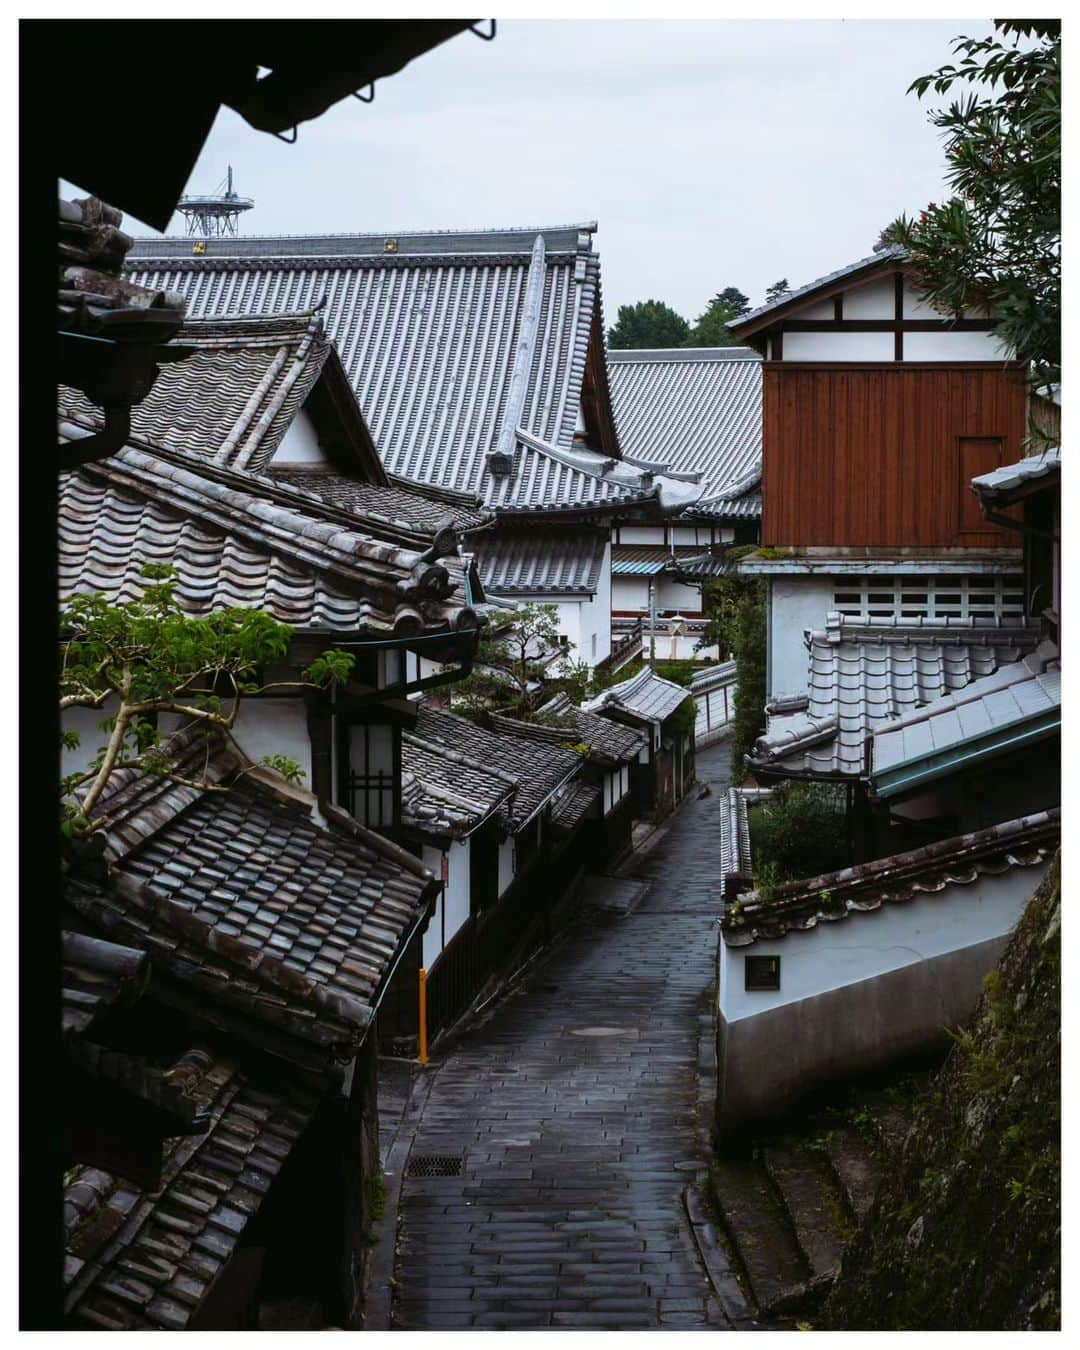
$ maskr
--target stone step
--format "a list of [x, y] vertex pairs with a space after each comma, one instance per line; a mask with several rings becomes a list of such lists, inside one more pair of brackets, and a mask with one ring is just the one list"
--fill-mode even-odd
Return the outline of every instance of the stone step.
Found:
[[874, 1128], [880, 1139], [886, 1155], [894, 1158], [903, 1147], [911, 1122], [907, 1114], [893, 1103], [883, 1099], [874, 1099], [866, 1103], [866, 1109]]
[[762, 1156], [767, 1173], [779, 1193], [810, 1271], [814, 1281], [829, 1279], [838, 1267], [843, 1248], [853, 1228], [838, 1190], [829, 1172], [821, 1163], [820, 1154], [805, 1147], [795, 1146], [773, 1146], [763, 1149]]
[[872, 1205], [883, 1170], [881, 1164], [860, 1134], [853, 1126], [845, 1125], [830, 1132], [827, 1142], [829, 1162], [838, 1181], [842, 1192], [856, 1220], [861, 1223]]
[[789, 1221], [764, 1169], [755, 1161], [729, 1158], [717, 1161], [713, 1170], [714, 1195], [728, 1235], [744, 1270], [755, 1302], [763, 1310], [783, 1300], [790, 1291], [803, 1285], [810, 1273]]

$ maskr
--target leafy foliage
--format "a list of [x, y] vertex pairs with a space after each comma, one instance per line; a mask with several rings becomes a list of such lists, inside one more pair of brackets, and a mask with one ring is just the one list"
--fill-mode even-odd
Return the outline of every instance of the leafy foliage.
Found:
[[613, 349], [670, 348], [682, 346], [690, 335], [690, 327], [686, 320], [665, 303], [655, 300], [647, 300], [631, 305], [619, 306], [616, 324], [608, 330], [608, 346]]
[[943, 134], [948, 165], [946, 179], [954, 195], [941, 204], [931, 203], [913, 220], [903, 215], [884, 232], [887, 239], [901, 243], [918, 267], [926, 300], [956, 317], [966, 310], [986, 309], [996, 318], [995, 334], [1013, 356], [1031, 364], [1032, 381], [1038, 387], [1060, 380], [1061, 269], [1061, 124], [1060, 21], [995, 21], [993, 37], [956, 39], [952, 52], [960, 59], [914, 81], [908, 92], [945, 94], [959, 84], [964, 91], [946, 107], [931, 111], [930, 120]]
[[689, 688], [695, 674], [705, 667], [690, 660], [668, 660], [652, 662], [651, 665], [654, 672], [662, 678]]
[[768, 287], [765, 293], [765, 303], [768, 304], [783, 297], [791, 292], [790, 284], [787, 278], [782, 278]]
[[744, 588], [735, 603], [730, 623], [731, 648], [736, 662], [736, 685], [732, 723], [731, 752], [732, 775], [735, 782], [741, 782], [745, 776], [744, 755], [750, 752], [763, 725], [766, 696], [766, 618], [765, 585], [761, 578], [738, 578]]
[[[173, 762], [155, 722], [159, 713], [178, 714], [187, 729], [231, 733], [243, 698], [271, 687], [259, 683], [262, 668], [286, 655], [293, 631], [263, 611], [233, 608], [201, 618], [186, 614], [176, 596], [176, 569], [165, 565], [147, 563], [139, 573], [145, 583], [141, 599], [115, 606], [99, 593], [74, 597], [60, 613], [60, 710], [116, 708], [99, 725], [105, 739], [85, 771], [66, 776], [61, 783], [61, 815], [66, 835], [86, 835], [108, 822], [94, 812], [111, 775], [118, 769], [132, 767], [176, 779]], [[295, 682], [282, 682], [272, 687], [306, 683], [324, 687], [347, 678], [355, 658], [342, 651], [327, 651]], [[295, 783], [302, 775], [298, 765], [283, 756], [269, 756], [265, 761]], [[78, 749], [79, 734], [69, 729], [60, 735], [63, 749]]]
[[[539, 686], [552, 670], [550, 659], [555, 652], [564, 651], [564, 659], [554, 666], [553, 673], [563, 677], [571, 687], [587, 679], [588, 667], [569, 660], [569, 648], [560, 643], [558, 608], [553, 605], [525, 604], [516, 611], [513, 622], [494, 632], [486, 628], [480, 643], [472, 674], [454, 688], [454, 708], [467, 714], [495, 708], [514, 716], [526, 715], [537, 701], [534, 686]], [[552, 691], [551, 683], [545, 683], [542, 696], [546, 698]]]
[[[725, 326], [746, 309], [740, 310], [722, 293], [714, 296], [704, 311], [697, 319], [687, 338], [682, 345], [689, 348], [698, 347], [719, 347], [737, 345], [737, 341]], [[735, 288], [728, 288], [729, 293]]]
[[847, 865], [846, 819], [843, 793], [827, 785], [790, 780], [780, 783], [767, 801], [753, 808], [749, 816], [753, 861], [760, 878], [767, 872], [772, 878], [772, 884], [819, 875]]

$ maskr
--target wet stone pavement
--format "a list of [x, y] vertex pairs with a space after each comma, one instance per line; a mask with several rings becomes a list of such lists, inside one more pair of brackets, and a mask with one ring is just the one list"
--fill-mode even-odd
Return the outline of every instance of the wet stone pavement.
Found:
[[[399, 1329], [522, 1328], [636, 1329], [722, 1328], [728, 1325], [708, 1283], [686, 1218], [682, 1190], [708, 1166], [697, 1101], [698, 1018], [707, 1011], [714, 966], [720, 853], [719, 820], [727, 778], [728, 746], [722, 743], [698, 755], [698, 781], [711, 783], [712, 795], [698, 799], [698, 787], [634, 875], [650, 884], [629, 914], [588, 905], [565, 937], [532, 969], [525, 982], [455, 1044], [437, 1066], [412, 1147], [400, 1203], [392, 1326]], [[425, 1154], [460, 1158], [460, 1176], [413, 1176]]]

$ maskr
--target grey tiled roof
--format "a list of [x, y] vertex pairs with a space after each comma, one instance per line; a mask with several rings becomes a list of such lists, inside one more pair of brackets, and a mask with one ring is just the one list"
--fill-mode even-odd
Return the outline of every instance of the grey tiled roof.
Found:
[[760, 492], [750, 491], [738, 497], [726, 497], [720, 496], [696, 503], [687, 513], [696, 517], [724, 520], [754, 520], [762, 518], [762, 497]]
[[[430, 874], [402, 850], [346, 819], [328, 831], [313, 822], [311, 795], [286, 787], [265, 769], [237, 779], [238, 753], [226, 746], [210, 750], [209, 777], [230, 785], [228, 791], [204, 791], [127, 769], [116, 772], [100, 805], [112, 817], [108, 829], [109, 884], [104, 893], [71, 892], [71, 904], [112, 939], [150, 952], [153, 964], [209, 1004], [320, 1046], [355, 1053], [372, 1017], [372, 1001], [403, 940], [423, 910], [432, 882]], [[205, 742], [176, 739], [178, 775], [187, 776], [204, 772]]]
[[551, 823], [556, 830], [564, 834], [569, 834], [584, 820], [600, 799], [600, 789], [595, 785], [580, 780], [572, 783], [554, 802], [551, 815]]
[[171, 459], [131, 446], [108, 459], [81, 466], [60, 478], [60, 597], [99, 591], [118, 604], [141, 595], [145, 583], [138, 573], [146, 562], [168, 563], [179, 569], [178, 596], [190, 613], [206, 614], [228, 606], [259, 606], [290, 625], [341, 632], [368, 629], [406, 634], [473, 624], [476, 618], [464, 604], [464, 574], [460, 559], [448, 558], [437, 565], [424, 563], [419, 552], [346, 528], [300, 497], [295, 507], [271, 500], [258, 479], [239, 475], [210, 477], [196, 462]]
[[160, 1185], [151, 1193], [99, 1168], [80, 1167], [64, 1190], [65, 1264], [65, 1319], [73, 1329], [114, 1330], [182, 1330], [191, 1322], [235, 1248], [319, 1104], [316, 1094], [296, 1084], [256, 1079], [227, 1059], [217, 1060], [204, 1077], [211, 1117], [208, 1132], [198, 1137], [175, 1137], [167, 1141]]
[[1003, 666], [948, 696], [940, 697], [875, 730], [871, 758], [871, 780], [880, 773], [983, 741], [997, 733], [1018, 730], [1023, 724], [1052, 713], [1061, 714], [1061, 666], [1057, 646], [1046, 641], [1022, 659]]
[[607, 540], [607, 535], [581, 529], [572, 533], [535, 528], [525, 532], [498, 531], [479, 533], [469, 539], [468, 547], [476, 553], [478, 570], [486, 591], [505, 595], [562, 593], [595, 594], [599, 584]]
[[[402, 823], [422, 833], [443, 837], [464, 838], [507, 803], [517, 790], [519, 778], [503, 771], [494, 759], [480, 762], [452, 746], [453, 729], [447, 726], [447, 742], [408, 732], [402, 735], [402, 764], [403, 788]], [[426, 731], [439, 722], [437, 713], [423, 722]]]
[[[331, 355], [320, 316], [305, 313], [258, 319], [186, 323], [179, 336], [184, 346], [194, 348], [193, 356], [163, 366], [147, 397], [132, 409], [132, 435], [152, 444], [255, 473], [267, 465]], [[101, 413], [83, 394], [62, 387], [59, 392], [60, 415], [80, 417], [91, 425]]]
[[417, 734], [429, 747], [444, 746], [449, 750], [457, 751], [475, 763], [490, 766], [501, 774], [516, 781], [515, 789], [502, 810], [508, 828], [515, 833], [529, 822], [560, 788], [580, 771], [582, 761], [578, 753], [506, 733], [500, 729], [478, 724], [452, 713], [420, 707], [416, 729]]
[[772, 312], [797, 300], [810, 296], [818, 290], [880, 264], [902, 260], [906, 256], [902, 245], [894, 244], [815, 279], [729, 322], [726, 326], [737, 334], [745, 327]]
[[809, 691], [806, 699], [776, 699], [768, 716], [766, 733], [756, 741], [749, 763], [766, 770], [804, 776], [857, 776], [863, 773], [866, 737], [891, 719], [966, 686], [1006, 664], [1017, 661], [1038, 642], [1038, 631], [1019, 620], [926, 622], [898, 621], [893, 619], [847, 620], [837, 613], [829, 613], [826, 628], [807, 634], [809, 654]]
[[76, 1036], [87, 1030], [103, 1011], [122, 1002], [135, 1001], [145, 989], [150, 973], [149, 959], [144, 952], [79, 933], [64, 931], [61, 935], [62, 969], [61, 992], [62, 1030], [65, 1036]]
[[491, 725], [517, 736], [554, 745], [581, 744], [588, 745], [591, 759], [611, 767], [636, 760], [646, 741], [642, 733], [574, 705], [565, 693], [559, 693], [546, 701], [538, 710], [539, 715], [558, 721], [558, 725], [537, 721], [526, 721], [489, 713]]
[[750, 348], [702, 348], [681, 350], [609, 351], [607, 357], [614, 412], [623, 454], [633, 459], [662, 465], [675, 471], [700, 475], [708, 497], [728, 497], [725, 486], [760, 466], [762, 449], [762, 377], [760, 356]]
[[[325, 299], [326, 325], [387, 470], [411, 480], [474, 493], [499, 510], [552, 510], [656, 498], [664, 486], [627, 467], [621, 482], [611, 474], [609, 459], [573, 448], [589, 343], [602, 341], [599, 259], [591, 249], [591, 226], [555, 230], [425, 235], [386, 235], [211, 241], [204, 256], [192, 258], [189, 240], [140, 241], [129, 263], [133, 277], [163, 279], [185, 298], [192, 317], [308, 311]], [[513, 470], [503, 477], [490, 474], [487, 455], [497, 450], [511, 457]]]
[[992, 506], [1006, 506], [1017, 492], [1040, 480], [1046, 479], [1048, 483], [1054, 476], [1059, 475], [1061, 466], [1060, 447], [1054, 447], [971, 479], [971, 486], [981, 501]]
[[721, 574], [725, 569], [723, 554], [701, 549], [701, 545], [679, 545], [672, 547], [661, 545], [617, 545], [612, 546], [612, 575], [655, 575], [664, 572], [698, 578]]
[[778, 887], [768, 901], [758, 900], [755, 892], [739, 896], [737, 909], [728, 908], [720, 924], [723, 938], [728, 947], [744, 947], [763, 939], [774, 941], [789, 933], [810, 930], [820, 923], [838, 922], [880, 910], [885, 904], [903, 904], [920, 895], [939, 896], [944, 902], [959, 888], [977, 883], [984, 874], [996, 876], [1017, 867], [1029, 868], [1046, 864], [1060, 842], [1060, 811], [1054, 808], [913, 850]]
[[680, 707], [685, 700], [692, 696], [689, 689], [662, 678], [646, 665], [641, 671], [627, 680], [610, 687], [585, 706], [587, 710], [602, 713], [609, 710], [619, 710], [647, 721], [662, 722]]
[[291, 467], [277, 468], [270, 466], [265, 473], [274, 483], [314, 497], [321, 502], [356, 514], [368, 521], [377, 516], [409, 530], [432, 533], [450, 521], [458, 531], [482, 527], [491, 516], [476, 505], [442, 500], [395, 483], [388, 484], [370, 483], [334, 470]]

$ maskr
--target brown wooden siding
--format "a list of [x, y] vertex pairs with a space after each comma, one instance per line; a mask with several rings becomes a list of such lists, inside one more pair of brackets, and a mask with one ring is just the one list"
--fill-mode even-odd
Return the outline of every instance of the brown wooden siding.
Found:
[[784, 365], [765, 363], [762, 544], [773, 546], [900, 547], [1015, 547], [1015, 533], [973, 517], [968, 507], [968, 467], [979, 473], [1020, 456], [1026, 431], [1026, 389], [1022, 370], [1000, 366]]

